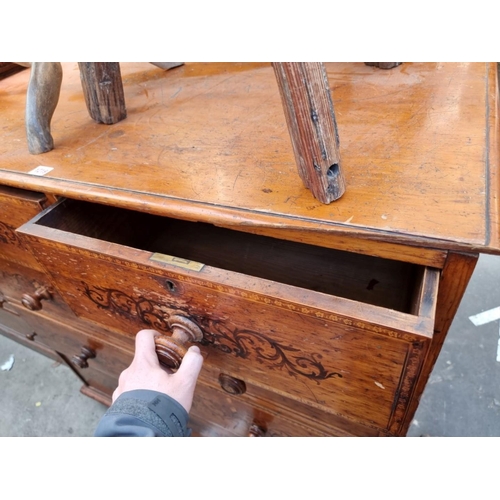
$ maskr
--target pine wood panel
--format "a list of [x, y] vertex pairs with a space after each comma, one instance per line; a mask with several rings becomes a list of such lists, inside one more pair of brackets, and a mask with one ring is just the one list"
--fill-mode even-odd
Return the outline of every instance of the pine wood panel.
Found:
[[248, 437], [252, 425], [257, 425], [263, 436], [273, 437], [302, 436], [328, 436], [313, 426], [299, 425], [295, 422], [284, 418], [269, 411], [265, 411], [246, 404], [237, 398], [231, 397], [220, 390], [208, 387], [201, 382], [197, 386], [188, 424], [194, 435], [210, 437]]
[[[310, 427], [303, 419], [312, 418], [317, 434], [404, 435], [480, 252], [500, 254], [498, 75], [495, 63], [405, 63], [387, 72], [359, 63], [326, 63], [340, 137], [340, 152], [347, 191], [341, 199], [327, 205], [315, 200], [299, 178], [275, 78], [270, 64], [187, 64], [166, 73], [145, 63], [121, 64], [128, 118], [112, 126], [95, 124], [87, 114], [77, 63], [66, 63], [60, 101], [53, 119], [54, 150], [44, 155], [28, 155], [23, 121], [29, 71], [0, 80], [0, 184], [0, 221], [10, 225], [8, 235], [0, 233], [5, 269], [26, 269], [19, 283], [33, 275], [26, 267], [47, 268], [58, 292], [81, 317], [70, 323], [106, 346], [87, 370], [75, 370], [86, 384], [81, 391], [108, 403], [120, 370], [132, 352], [134, 332], [147, 325], [165, 331], [165, 319], [173, 310], [191, 312], [209, 336], [202, 348], [206, 361], [199, 381], [210, 389], [195, 416], [201, 428], [223, 433], [224, 426], [247, 427], [255, 411], [294, 423], [293, 434]], [[238, 232], [266, 236], [291, 241], [400, 261], [401, 270], [416, 265], [411, 280], [394, 265], [384, 272], [396, 279], [383, 303], [367, 302], [355, 285], [364, 271], [345, 264], [344, 294], [352, 284], [355, 297], [338, 297], [332, 288], [318, 292], [300, 282], [281, 284], [287, 273], [271, 267], [270, 279], [249, 276], [247, 268], [223, 270], [215, 260], [199, 273], [151, 261], [151, 252], [119, 237], [126, 220], [106, 231], [119, 239], [89, 243], [89, 235], [73, 234], [73, 227], [44, 226], [42, 232], [14, 230], [45, 205], [59, 195], [184, 220], [214, 224]], [[221, 371], [246, 382], [249, 391], [238, 399], [242, 421], [230, 421], [231, 407], [214, 407], [209, 394], [221, 392], [212, 376]], [[39, 315], [52, 326], [57, 311], [36, 313], [19, 310], [19, 318], [0, 311], [13, 328], [5, 327], [22, 341]], [[74, 339], [61, 322], [47, 338], [64, 352]], [[14, 241], [31, 246], [44, 266], [26, 260]], [[3, 284], [9, 304], [18, 287], [10, 277]], [[40, 164], [54, 168], [42, 178], [28, 173]], [[233, 249], [228, 260], [238, 266], [238, 251]], [[27, 188], [45, 195], [13, 191]], [[344, 376], [314, 380], [337, 372]], [[438, 271], [421, 266], [443, 269], [438, 288]], [[301, 268], [300, 279], [311, 282]], [[136, 231], [139, 242], [147, 232]], [[219, 420], [206, 415], [214, 410]]]
[[[36, 334], [34, 343], [40, 343], [66, 356], [71, 363], [72, 356], [79, 356], [83, 347], [87, 347], [95, 351], [95, 358], [88, 358], [88, 365], [92, 368], [115, 377], [116, 382], [121, 372], [131, 364], [133, 356], [133, 350], [126, 350], [123, 345], [118, 345], [109, 338], [104, 338], [89, 334], [89, 332], [76, 329], [71, 324], [59, 322], [56, 318], [50, 318], [37, 313], [32, 313], [24, 317]], [[116, 388], [116, 384], [112, 389]]]
[[411, 403], [404, 427], [403, 432], [406, 433], [414, 414], [417, 409], [421, 395], [432, 371], [432, 369], [438, 357], [445, 339], [459, 306], [475, 267], [479, 256], [476, 254], [466, 254], [450, 252], [441, 275], [440, 284], [440, 290], [437, 299], [437, 310], [434, 328], [433, 342], [425, 360], [421, 377], [414, 390], [416, 396]]
[[[239, 394], [228, 393], [223, 390], [219, 378], [220, 373], [235, 378], [239, 377], [227, 373], [227, 366], [213, 366], [209, 363], [204, 363], [200, 376], [200, 381], [206, 389], [210, 389], [211, 397], [221, 408], [217, 411], [218, 415], [223, 415], [225, 425], [218, 424], [223, 428], [238, 428], [244, 433], [253, 421], [264, 429], [268, 429], [267, 423], [274, 420], [273, 416], [285, 421], [292, 422], [302, 428], [314, 429], [314, 435], [359, 436], [378, 436], [381, 430], [374, 426], [369, 426], [338, 415], [292, 399], [286, 396], [255, 385], [244, 379], [245, 389], [243, 393]], [[211, 404], [209, 408], [204, 407], [203, 402], [197, 402], [199, 394], [198, 388], [195, 392], [195, 404], [201, 409], [197, 411], [197, 420], [203, 418], [206, 432], [210, 432], [217, 420], [210, 418], [213, 412]], [[238, 415], [234, 408], [240, 404], [252, 411], [245, 411]], [[262, 419], [254, 420], [257, 415], [261, 415]], [[217, 432], [224, 436], [224, 431], [218, 430]]]
[[[220, 224], [264, 226], [279, 236], [280, 229], [317, 230], [317, 245], [331, 234], [350, 234], [366, 240], [404, 243], [433, 248], [499, 253], [497, 152], [498, 138], [495, 126], [498, 117], [496, 64], [478, 63], [405, 63], [387, 72], [359, 63], [326, 63], [336, 111], [347, 194], [327, 206], [316, 201], [298, 177], [274, 74], [270, 64], [187, 64], [166, 72], [146, 64], [125, 64], [121, 65], [128, 118], [110, 127], [93, 123], [87, 114], [76, 63], [66, 63], [60, 101], [52, 122], [56, 149], [42, 156], [28, 155], [22, 121], [28, 72], [20, 73], [0, 82], [2, 102], [1, 126], [8, 128], [0, 147], [0, 179], [9, 184], [86, 197], [188, 219], [216, 221]], [[41, 164], [55, 168], [42, 179], [35, 179], [26, 173]]]
[[[75, 321], [77, 318], [53, 286], [51, 277], [39, 269], [32, 269], [7, 260], [0, 259], [0, 292], [20, 305], [24, 295], [28, 295], [32, 297], [36, 296], [37, 291], [45, 288], [49, 290], [50, 298], [40, 300], [40, 305], [42, 313], [70, 322]], [[30, 312], [28, 309], [24, 308], [26, 315]]]
[[0, 258], [6, 259], [37, 269], [39, 265], [32, 255], [22, 244], [15, 231], [18, 227], [29, 220], [49, 205], [49, 201], [46, 195], [42, 193], [29, 191], [0, 185]]
[[60, 362], [62, 360], [57, 353], [42, 344], [36, 344], [31, 340], [33, 331], [30, 326], [25, 323], [23, 328], [18, 324], [13, 326], [9, 321], [10, 318], [3, 314], [0, 308], [0, 333], [5, 336], [18, 343], [43, 355]]

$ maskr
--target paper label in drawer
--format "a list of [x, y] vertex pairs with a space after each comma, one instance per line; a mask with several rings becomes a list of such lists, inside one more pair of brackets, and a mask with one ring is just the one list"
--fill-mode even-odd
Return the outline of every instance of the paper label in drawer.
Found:
[[149, 260], [157, 262], [165, 263], [190, 270], [199, 271], [204, 267], [204, 264], [197, 262], [173, 256], [163, 254], [159, 253], [153, 253]]

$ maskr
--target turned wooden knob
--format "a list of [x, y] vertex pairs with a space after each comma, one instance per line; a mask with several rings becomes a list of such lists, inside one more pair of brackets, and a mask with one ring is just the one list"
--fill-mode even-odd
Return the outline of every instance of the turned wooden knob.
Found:
[[42, 287], [37, 289], [34, 294], [23, 294], [21, 301], [23, 306], [28, 309], [34, 311], [42, 309], [42, 305], [41, 300], [50, 300], [52, 297], [50, 290], [46, 287]]
[[168, 324], [172, 331], [171, 337], [164, 335], [160, 336], [155, 339], [156, 350], [160, 363], [170, 369], [174, 370], [178, 369], [188, 348], [187, 344], [191, 342], [198, 342], [202, 340], [203, 336], [201, 329], [193, 321], [186, 317], [178, 315], [174, 315], [169, 319]]
[[73, 356], [71, 361], [81, 369], [88, 368], [88, 364], [87, 359], [91, 359], [96, 357], [96, 352], [92, 349], [88, 347], [84, 346], [81, 349], [81, 354]]

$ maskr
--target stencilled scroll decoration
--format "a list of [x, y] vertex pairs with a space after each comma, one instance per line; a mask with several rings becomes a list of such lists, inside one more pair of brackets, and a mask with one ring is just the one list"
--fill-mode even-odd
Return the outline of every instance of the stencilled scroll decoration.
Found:
[[342, 379], [342, 374], [338, 372], [330, 372], [326, 370], [321, 362], [322, 358], [321, 354], [315, 353], [309, 353], [301, 356], [302, 350], [281, 344], [263, 334], [246, 329], [235, 328], [231, 330], [221, 322], [216, 320], [201, 321], [201, 326], [205, 333], [202, 343], [210, 345], [219, 350], [246, 359], [254, 355], [259, 363], [267, 362], [274, 369], [286, 369], [290, 375], [300, 375], [316, 381], [337, 377]]
[[84, 295], [100, 308], [104, 309], [130, 319], [138, 320], [154, 329], [169, 333], [168, 318], [173, 314], [183, 313], [194, 320], [205, 334], [201, 344], [235, 356], [244, 359], [254, 358], [274, 370], [287, 370], [290, 375], [301, 376], [317, 382], [335, 377], [342, 378], [342, 373], [327, 371], [322, 363], [322, 356], [318, 353], [310, 353], [304, 354], [302, 350], [288, 345], [284, 345], [263, 334], [248, 329], [230, 328], [221, 321], [199, 317], [182, 308], [174, 307], [166, 303], [157, 303], [143, 297], [135, 298], [119, 290], [92, 286], [82, 281]]
[[15, 232], [15, 230], [10, 226], [0, 221], [0, 242], [7, 244], [21, 245], [19, 239]]
[[82, 281], [83, 289], [83, 293], [95, 304], [101, 309], [105, 309], [124, 317], [128, 319], [136, 319], [154, 329], [168, 333], [170, 330], [168, 326], [168, 319], [171, 315], [165, 309], [165, 305], [155, 303], [142, 297], [136, 298], [130, 296], [119, 290], [115, 289], [102, 288], [97, 286], [90, 286]]

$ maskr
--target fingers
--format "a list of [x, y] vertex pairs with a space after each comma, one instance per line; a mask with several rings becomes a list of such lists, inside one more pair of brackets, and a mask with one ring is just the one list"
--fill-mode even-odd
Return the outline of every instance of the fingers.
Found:
[[[156, 367], [161, 367], [156, 351], [155, 344], [155, 338], [162, 334], [154, 330], [142, 330], [137, 333], [135, 341], [136, 347], [133, 363], [137, 366], [146, 362]], [[180, 373], [179, 378], [185, 378], [191, 382], [195, 383], [197, 379], [203, 363], [203, 358], [198, 346], [191, 346], [186, 353], [179, 368], [176, 373]]]
[[184, 356], [181, 364], [179, 368], [176, 373], [180, 378], [184, 378], [193, 382], [196, 382], [197, 379], [202, 367], [203, 361], [203, 357], [198, 346], [191, 346], [188, 350]]
[[159, 365], [159, 363], [155, 348], [155, 338], [161, 334], [154, 330], [147, 330], [142, 330], [137, 333], [135, 340], [135, 349], [134, 362], [146, 360], [151, 363], [155, 365]]

